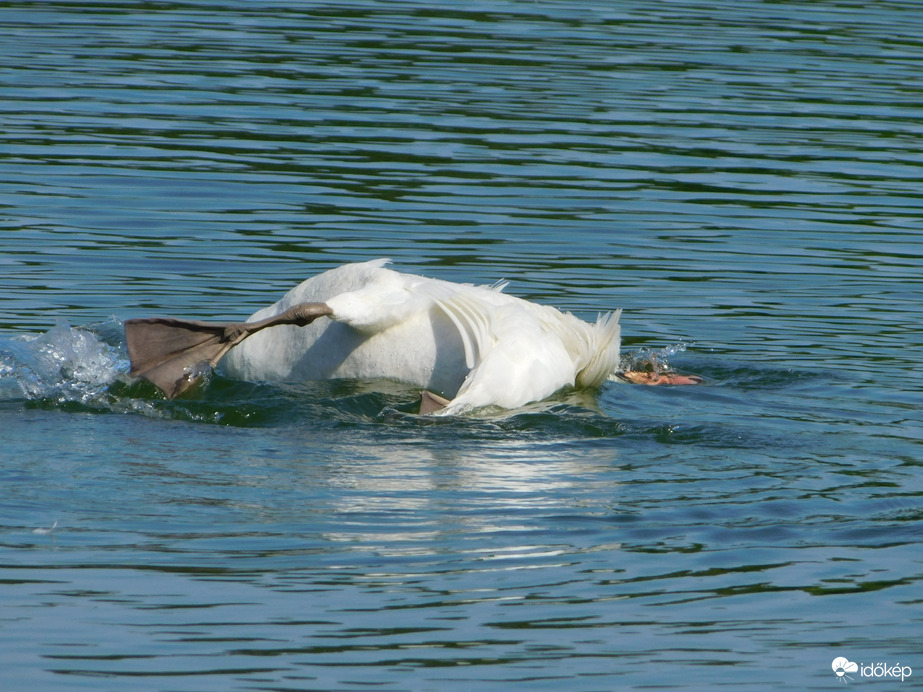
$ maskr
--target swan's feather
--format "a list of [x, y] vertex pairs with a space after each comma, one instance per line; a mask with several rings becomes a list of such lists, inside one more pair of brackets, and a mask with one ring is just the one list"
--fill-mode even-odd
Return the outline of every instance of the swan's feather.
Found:
[[306, 327], [278, 327], [254, 335], [229, 353], [224, 363], [229, 374], [252, 379], [315, 379], [336, 378], [391, 379], [442, 393], [453, 400], [442, 412], [448, 414], [491, 405], [513, 408], [548, 397], [565, 386], [597, 387], [617, 368], [620, 336], [619, 311], [602, 315], [591, 325], [567, 313], [505, 294], [506, 280], [486, 287], [455, 283], [399, 273], [387, 268], [388, 259], [341, 266], [301, 283], [276, 304], [257, 313], [252, 319], [271, 316], [298, 302], [325, 302], [333, 311], [332, 320], [318, 320]]

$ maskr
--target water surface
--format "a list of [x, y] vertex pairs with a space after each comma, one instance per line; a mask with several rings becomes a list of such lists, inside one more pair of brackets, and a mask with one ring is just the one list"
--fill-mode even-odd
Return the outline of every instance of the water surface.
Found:
[[[923, 667], [920, 633], [921, 521], [921, 225], [923, 7], [903, 2], [563, 2], [137, 3], [8, 2], [0, 5], [0, 420], [0, 664], [10, 689], [272, 690], [501, 688], [538, 689], [830, 689], [833, 658]], [[194, 397], [170, 403], [128, 376], [120, 321], [151, 314], [236, 320], [277, 299], [292, 285], [333, 265], [385, 256], [403, 270], [477, 284], [510, 279], [510, 292], [590, 318], [622, 306], [626, 358], [659, 360], [707, 379], [701, 388], [644, 388], [612, 383], [594, 397], [572, 392], [507, 415], [433, 421], [414, 416], [414, 391], [378, 382], [242, 383], [217, 375]]]

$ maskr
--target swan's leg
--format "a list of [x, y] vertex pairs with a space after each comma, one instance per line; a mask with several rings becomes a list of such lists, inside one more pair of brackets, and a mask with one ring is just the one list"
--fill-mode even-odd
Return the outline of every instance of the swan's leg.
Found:
[[425, 390], [421, 392], [420, 415], [425, 415], [439, 411], [445, 408], [451, 401], [433, 392]]
[[258, 322], [215, 323], [169, 318], [153, 318], [131, 319], [124, 322], [126, 345], [131, 363], [130, 376], [148, 379], [170, 399], [177, 397], [192, 386], [205, 369], [215, 366], [230, 349], [252, 334], [269, 327], [283, 324], [306, 326], [319, 317], [332, 315], [331, 307], [323, 303], [300, 303], [277, 315]]

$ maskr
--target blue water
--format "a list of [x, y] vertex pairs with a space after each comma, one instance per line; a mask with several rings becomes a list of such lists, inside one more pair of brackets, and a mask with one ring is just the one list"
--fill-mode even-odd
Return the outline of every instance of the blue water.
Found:
[[[903, 2], [472, 2], [49, 2], [0, 5], [0, 669], [10, 690], [386, 690], [829, 689], [838, 683], [831, 660], [910, 666], [918, 672], [888, 689], [910, 688], [923, 673], [921, 421], [923, 180], [923, 4]], [[215, 320], [244, 318], [307, 277], [342, 263], [390, 256], [398, 269], [458, 281], [511, 280], [508, 292], [589, 318], [621, 306], [626, 360], [658, 360], [707, 380], [699, 387], [606, 386], [595, 395], [568, 393], [509, 414], [429, 421], [413, 414], [415, 391], [388, 382], [245, 383], [217, 374], [193, 397], [170, 402], [128, 376], [121, 321], [154, 313]], [[858, 670], [849, 684], [874, 682]]]

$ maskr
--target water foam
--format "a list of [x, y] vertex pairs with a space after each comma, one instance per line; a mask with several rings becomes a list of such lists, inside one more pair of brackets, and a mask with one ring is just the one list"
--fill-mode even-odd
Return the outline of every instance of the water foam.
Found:
[[688, 347], [687, 343], [683, 342], [659, 349], [643, 348], [634, 352], [623, 353], [620, 365], [621, 371], [635, 371], [660, 373], [671, 372], [672, 368], [669, 362], [669, 358], [686, 351]]
[[[19, 336], [0, 340], [0, 400], [25, 398], [31, 400], [52, 399], [63, 403], [73, 401], [88, 405], [100, 399], [115, 380], [128, 370], [128, 362], [121, 349], [106, 343], [92, 327], [74, 328], [63, 322], [44, 334]], [[114, 326], [106, 322], [101, 328]]]

